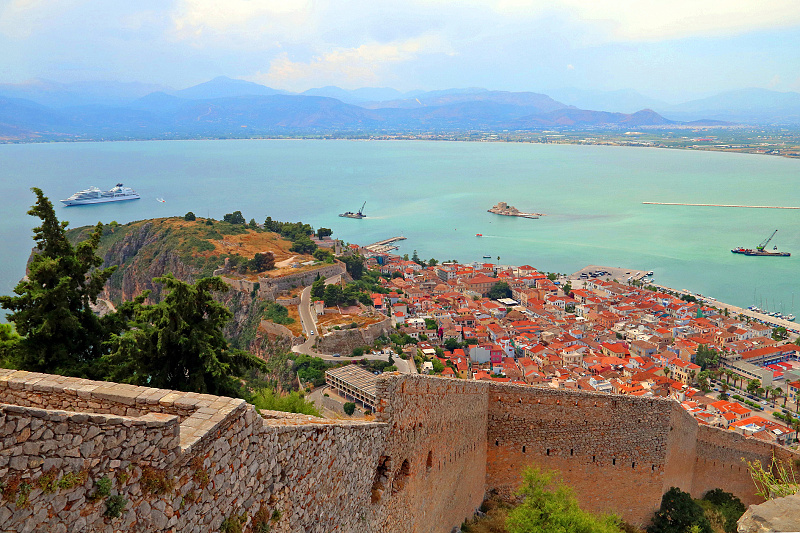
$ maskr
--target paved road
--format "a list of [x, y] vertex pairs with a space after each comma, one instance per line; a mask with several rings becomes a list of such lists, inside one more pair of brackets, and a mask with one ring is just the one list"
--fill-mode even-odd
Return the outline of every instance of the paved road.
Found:
[[[292, 347], [292, 351], [296, 353], [301, 353], [316, 357], [329, 361], [349, 361], [366, 359], [371, 360], [375, 360], [388, 361], [388, 355], [378, 355], [370, 354], [360, 357], [353, 357], [347, 356], [335, 357], [331, 354], [324, 354], [314, 351], [314, 343], [319, 332], [316, 320], [316, 314], [311, 307], [311, 287], [309, 286], [302, 291], [300, 300], [299, 311], [303, 331], [307, 338], [305, 343]], [[415, 373], [416, 369], [415, 365], [399, 358], [395, 356], [394, 358], [395, 364], [400, 372], [405, 373]], [[341, 275], [337, 275], [326, 279], [325, 284], [339, 283], [341, 280]]]

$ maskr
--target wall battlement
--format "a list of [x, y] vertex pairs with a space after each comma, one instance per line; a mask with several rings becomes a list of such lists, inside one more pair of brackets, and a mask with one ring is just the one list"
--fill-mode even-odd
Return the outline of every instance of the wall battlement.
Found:
[[[712, 428], [700, 427], [677, 403], [662, 399], [640, 398], [398, 374], [383, 375], [377, 382], [376, 422], [329, 420], [280, 412], [257, 412], [243, 400], [0, 369], [0, 523], [4, 529], [19, 531], [217, 531], [224, 520], [240, 520], [246, 532], [260, 520], [268, 522], [272, 531], [403, 532], [449, 531], [475, 512], [488, 490], [509, 495], [519, 482], [521, 470], [529, 463], [559, 470], [583, 504], [593, 510], [617, 512], [632, 522], [646, 523], [670, 485], [699, 495], [716, 486], [735, 493], [747, 503], [757, 502], [743, 459], [797, 458], [790, 450]], [[129, 501], [121, 518], [106, 517], [107, 497], [96, 497], [98, 479], [112, 479], [111, 496], [119, 494]]]

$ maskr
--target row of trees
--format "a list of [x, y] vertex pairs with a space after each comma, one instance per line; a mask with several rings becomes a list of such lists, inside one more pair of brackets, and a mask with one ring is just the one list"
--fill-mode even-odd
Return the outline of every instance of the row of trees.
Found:
[[263, 362], [247, 352], [231, 348], [221, 331], [232, 315], [228, 309], [213, 299], [213, 293], [227, 291], [229, 287], [218, 278], [205, 278], [191, 285], [168, 275], [153, 280], [164, 285], [166, 296], [157, 304], [145, 304], [148, 293], [121, 305], [101, 318], [91, 310], [116, 267], [100, 268], [102, 261], [96, 254], [103, 228], [99, 222], [89, 238], [73, 246], [66, 235], [67, 222], [59, 222], [51, 203], [38, 188], [33, 188], [37, 201], [28, 213], [39, 218], [42, 224], [34, 229], [35, 253], [29, 264], [27, 277], [14, 288], [15, 296], [0, 296], [0, 307], [10, 311], [8, 318], [15, 328], [15, 334], [5, 327], [0, 337], [2, 364], [13, 368], [97, 379], [106, 379], [146, 386], [227, 395], [245, 395], [238, 378], [249, 368], [263, 368]]

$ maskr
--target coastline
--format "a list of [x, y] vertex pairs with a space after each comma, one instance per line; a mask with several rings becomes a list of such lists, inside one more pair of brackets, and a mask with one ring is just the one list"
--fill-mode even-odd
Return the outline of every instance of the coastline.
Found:
[[[153, 142], [176, 141], [229, 141], [262, 140], [303, 141], [319, 140], [338, 141], [425, 141], [467, 143], [476, 142], [485, 143], [534, 144], [556, 144], [659, 149], [710, 152], [749, 155], [763, 155], [793, 159], [800, 159], [800, 151], [775, 153], [764, 146], [734, 149], [711, 146], [683, 146], [644, 144], [634, 141], [588, 141], [584, 139], [567, 139], [563, 138], [544, 140], [533, 138], [503, 139], [490, 132], [481, 132], [478, 137], [463, 136], [456, 133], [428, 135], [397, 134], [377, 135], [366, 134], [340, 135], [261, 135], [237, 137], [163, 137], [116, 139], [93, 139], [89, 138], [71, 139], [0, 139], [0, 145], [37, 144], [103, 143]], [[543, 135], [543, 133], [531, 132], [526, 135]], [[584, 132], [588, 134], [597, 132]]]

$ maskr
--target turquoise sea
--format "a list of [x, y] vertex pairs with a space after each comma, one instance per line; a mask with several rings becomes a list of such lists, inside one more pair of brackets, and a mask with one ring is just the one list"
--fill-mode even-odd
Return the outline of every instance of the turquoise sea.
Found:
[[[743, 209], [642, 205], [642, 201], [800, 206], [800, 161], [778, 157], [622, 147], [496, 143], [380, 141], [237, 140], [233, 141], [173, 141], [0, 145], [0, 293], [9, 294], [21, 276], [32, 245], [31, 230], [36, 221], [25, 214], [34, 199], [29, 187], [40, 186], [56, 205], [59, 217], [75, 226], [115, 220], [121, 223], [152, 217], [182, 215], [190, 210], [201, 216], [220, 218], [226, 213], [241, 209], [246, 218], [289, 220], [334, 228], [334, 235], [349, 242], [365, 244], [401, 234], [407, 237], [398, 252], [467, 262], [481, 259], [485, 253], [508, 264], [530, 264], [542, 270], [570, 273], [590, 264], [653, 270], [657, 282], [680, 289], [684, 288], [743, 306], [762, 304], [776, 310], [800, 312], [800, 210]], [[141, 201], [63, 208], [58, 200], [93, 184], [106, 190], [119, 181], [141, 193]], [[776, 229], [775, 245], [794, 254], [791, 258], [747, 257], [730, 253], [734, 246], [754, 247]], [[536, 220], [491, 215], [485, 210], [503, 200], [522, 210], [549, 214]], [[365, 200], [366, 220], [341, 219], [337, 213], [358, 209]]]

